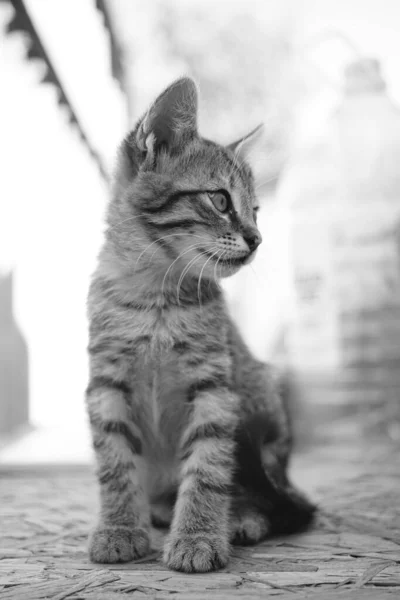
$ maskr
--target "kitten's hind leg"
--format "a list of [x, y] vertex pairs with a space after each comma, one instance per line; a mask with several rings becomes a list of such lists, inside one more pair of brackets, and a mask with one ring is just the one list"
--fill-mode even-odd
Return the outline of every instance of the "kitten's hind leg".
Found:
[[123, 418], [126, 402], [121, 386], [113, 386], [111, 381], [95, 377], [88, 389], [87, 398], [93, 441], [98, 467], [97, 472], [100, 489], [101, 512], [99, 522], [90, 539], [89, 546], [89, 554], [91, 561], [99, 563], [113, 563], [130, 561], [145, 555], [149, 550], [150, 544], [149, 533], [149, 509], [141, 479], [142, 462], [140, 436], [129, 419]]
[[315, 512], [315, 507], [302, 493], [295, 489], [288, 479], [286, 456], [282, 461], [281, 443], [279, 437], [279, 430], [271, 426], [270, 416], [260, 412], [249, 417], [237, 430], [236, 448], [238, 468], [236, 474], [236, 481], [237, 489], [246, 491], [241, 495], [239, 506], [239, 516], [242, 523], [247, 522], [251, 516], [252, 525], [248, 524], [245, 529], [250, 533], [241, 535], [246, 539], [248, 544], [251, 540], [258, 541], [252, 529], [256, 530], [257, 522], [259, 529], [259, 539], [268, 535], [295, 533], [307, 527], [312, 520]]

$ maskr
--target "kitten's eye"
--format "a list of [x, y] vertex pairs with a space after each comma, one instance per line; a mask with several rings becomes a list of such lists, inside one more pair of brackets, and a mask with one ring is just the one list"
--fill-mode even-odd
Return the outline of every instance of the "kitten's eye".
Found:
[[228, 211], [231, 205], [229, 195], [225, 192], [217, 191], [219, 192], [208, 192], [208, 195], [215, 208], [222, 213], [224, 213]]

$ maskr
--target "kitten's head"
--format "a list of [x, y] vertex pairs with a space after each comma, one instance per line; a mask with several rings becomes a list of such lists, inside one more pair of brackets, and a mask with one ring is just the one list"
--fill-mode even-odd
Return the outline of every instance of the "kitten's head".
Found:
[[118, 249], [118, 254], [138, 267], [165, 271], [171, 265], [170, 274], [180, 274], [187, 266], [187, 277], [200, 275], [204, 278], [229, 276], [251, 260], [262, 239], [255, 220], [258, 208], [251, 168], [247, 160], [252, 149], [260, 138], [261, 126], [244, 138], [226, 147], [201, 137], [197, 130], [197, 89], [192, 79], [184, 78], [175, 82], [160, 95], [121, 146], [115, 184], [116, 194], [108, 215], [109, 227], [108, 234]]

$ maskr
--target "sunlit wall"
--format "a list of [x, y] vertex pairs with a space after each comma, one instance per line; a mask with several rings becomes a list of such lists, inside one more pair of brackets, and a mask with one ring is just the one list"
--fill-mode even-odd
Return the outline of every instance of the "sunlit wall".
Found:
[[[57, 105], [55, 87], [38, 83], [44, 68], [38, 61], [27, 61], [25, 56], [26, 42], [22, 34], [5, 35], [5, 27], [12, 13], [10, 5], [0, 3], [0, 161], [2, 165], [0, 181], [0, 266], [3, 271], [13, 269], [15, 277], [14, 314], [28, 344], [30, 384], [30, 417], [34, 425], [66, 424], [84, 420], [83, 394], [87, 381], [85, 298], [90, 274], [101, 239], [103, 209], [107, 199], [107, 187], [77, 132], [69, 125], [66, 112]], [[124, 130], [125, 112], [121, 93], [111, 77], [107, 35], [98, 13], [91, 2], [33, 2], [28, 5], [85, 129], [106, 163], [110, 166], [116, 145]]]
[[[39, 83], [42, 66], [25, 60], [25, 43], [22, 35], [5, 36], [5, 27], [12, 10], [8, 4], [0, 4], [0, 267], [15, 270], [15, 316], [28, 342], [30, 357], [30, 414], [35, 425], [75, 424], [84, 422], [83, 392], [87, 377], [85, 299], [90, 274], [101, 239], [103, 213], [108, 190], [88, 152], [56, 102], [55, 89]], [[131, 99], [128, 123], [125, 99], [111, 75], [107, 33], [92, 0], [57, 2], [53, 0], [28, 0], [27, 5], [89, 137], [110, 167], [117, 143], [127, 129], [162, 87], [186, 70], [185, 58], [178, 53], [173, 62], [163, 56], [163, 40], [156, 35], [161, 8], [172, 4], [176, 10], [188, 11], [190, 5], [208, 14], [209, 21], [221, 23], [245, 11], [257, 20], [260, 30], [284, 32], [290, 41], [291, 61], [278, 103], [291, 118], [289, 152], [319, 130], [321, 124], [340, 97], [340, 81], [343, 64], [358, 53], [374, 56], [381, 60], [390, 96], [400, 104], [400, 72], [398, 68], [400, 15], [399, 0], [320, 0], [200, 1], [163, 2], [138, 0], [113, 0], [109, 2], [125, 52]], [[252, 267], [227, 284], [233, 310], [252, 349], [262, 358], [271, 358], [288, 310], [288, 263], [285, 222], [288, 206], [277, 203], [275, 194], [267, 196], [260, 218], [265, 243]], [[234, 120], [227, 121], [222, 107], [207, 103], [202, 119], [207, 134], [235, 138], [263, 117], [261, 108], [246, 99], [238, 72], [232, 67], [230, 82]], [[206, 70], [222, 64], [230, 51], [228, 47], [213, 48], [204, 41], [210, 33], [199, 28], [197, 35]], [[238, 20], [231, 37], [246, 57], [249, 40], [245, 40]], [[354, 46], [353, 50], [332, 34], [340, 30]], [[258, 50], [257, 70], [266, 58], [264, 46]]]

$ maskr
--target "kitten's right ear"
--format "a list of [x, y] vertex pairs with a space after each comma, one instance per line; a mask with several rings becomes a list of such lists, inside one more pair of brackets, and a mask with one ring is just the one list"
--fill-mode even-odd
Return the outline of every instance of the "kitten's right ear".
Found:
[[133, 131], [130, 132], [121, 145], [119, 155], [119, 178], [128, 181], [137, 174], [141, 164], [148, 158], [151, 165], [156, 153], [163, 149], [170, 153], [177, 153], [192, 139], [197, 136], [197, 118], [198, 96], [196, 85], [192, 79], [186, 77], [177, 80], [166, 89], [155, 101], [144, 116], [139, 121]]
[[197, 113], [198, 97], [196, 85], [192, 79], [186, 77], [176, 81], [163, 92], [156, 100], [140, 123], [136, 133], [136, 140], [139, 147], [142, 151], [165, 149], [172, 152], [178, 150], [197, 135]]

